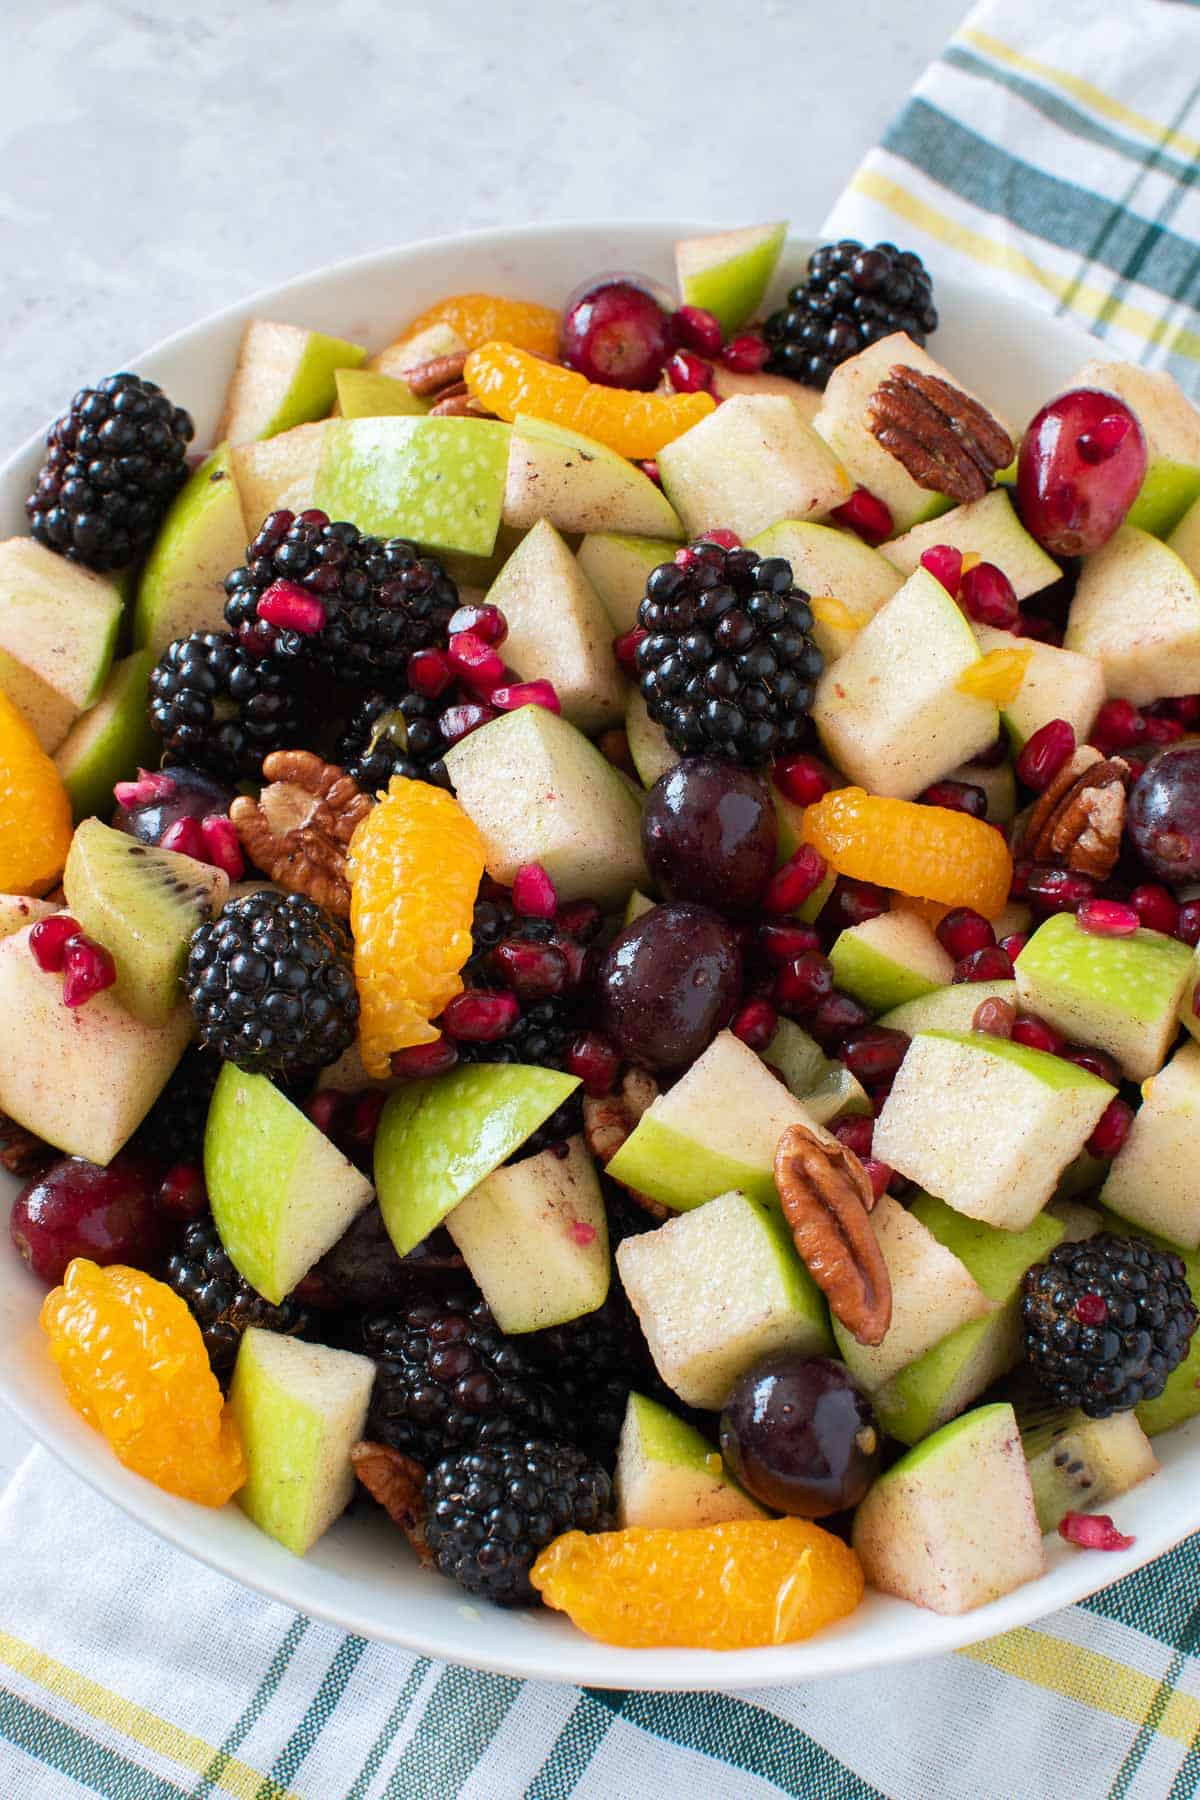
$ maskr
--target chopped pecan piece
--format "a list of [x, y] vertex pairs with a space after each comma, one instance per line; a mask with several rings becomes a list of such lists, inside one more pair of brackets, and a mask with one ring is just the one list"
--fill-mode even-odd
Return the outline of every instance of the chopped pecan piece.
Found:
[[39, 1173], [59, 1154], [49, 1145], [7, 1115], [0, 1113], [0, 1166], [13, 1175], [27, 1178]]
[[1118, 861], [1125, 818], [1127, 789], [1131, 773], [1130, 765], [1120, 757], [1106, 758], [1091, 745], [1080, 745], [1036, 801], [1027, 819], [1022, 846], [1025, 854], [1040, 862], [1058, 863], [1076, 873], [1098, 880], [1106, 880]]
[[[599, 1098], [587, 1096], [583, 1100], [584, 1137], [588, 1150], [601, 1167], [606, 1167], [631, 1134], [637, 1123], [658, 1095], [659, 1089], [653, 1077], [643, 1070], [631, 1068], [623, 1076], [620, 1092]], [[668, 1207], [636, 1190], [626, 1188], [634, 1201], [651, 1216], [661, 1222], [672, 1216]]]
[[782, 1134], [775, 1154], [774, 1173], [783, 1211], [798, 1252], [817, 1285], [825, 1292], [834, 1316], [864, 1345], [879, 1345], [890, 1325], [892, 1301], [889, 1274], [868, 1214], [875, 1203], [870, 1180], [857, 1157], [845, 1145], [795, 1123]]
[[345, 771], [307, 750], [275, 751], [264, 760], [263, 773], [268, 782], [257, 800], [244, 795], [234, 800], [229, 812], [248, 858], [282, 888], [307, 895], [329, 911], [348, 918], [350, 909], [350, 889], [346, 871], [346, 853], [353, 831], [374, 804]]
[[941, 378], [907, 365], [895, 365], [868, 402], [868, 426], [874, 436], [905, 468], [918, 485], [964, 503], [982, 498], [992, 487], [996, 471], [1011, 462], [1015, 447], [1006, 430], [979, 402]]
[[435, 358], [417, 365], [407, 371], [404, 378], [413, 393], [419, 397], [428, 397], [439, 394], [461, 383], [468, 352], [464, 350]]
[[429, 416], [478, 418], [488, 420], [493, 419], [497, 416], [490, 411], [467, 390], [464, 383], [461, 388], [457, 388], [441, 396], [431, 408]]
[[350, 1449], [351, 1461], [357, 1478], [403, 1532], [420, 1561], [431, 1568], [433, 1560], [425, 1539], [424, 1468], [412, 1458], [384, 1444], [369, 1440], [361, 1440]]

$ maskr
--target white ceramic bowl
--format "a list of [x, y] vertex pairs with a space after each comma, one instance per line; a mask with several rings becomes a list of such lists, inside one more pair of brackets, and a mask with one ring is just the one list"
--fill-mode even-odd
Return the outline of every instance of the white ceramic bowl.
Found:
[[[43, 1291], [4, 1237], [0, 1245], [0, 1397], [58, 1457], [139, 1522], [228, 1576], [298, 1609], [362, 1635], [456, 1662], [518, 1676], [624, 1688], [685, 1689], [758, 1687], [938, 1654], [1029, 1622], [1082, 1597], [1148, 1561], [1200, 1526], [1200, 1419], [1158, 1441], [1163, 1473], [1114, 1504], [1118, 1524], [1136, 1537], [1133, 1549], [1120, 1554], [1084, 1553], [1050, 1540], [1045, 1577], [965, 1617], [949, 1619], [873, 1593], [852, 1617], [808, 1643], [726, 1654], [674, 1650], [632, 1652], [595, 1643], [550, 1611], [506, 1612], [470, 1603], [451, 1583], [418, 1570], [398, 1532], [376, 1519], [345, 1519], [301, 1561], [256, 1530], [233, 1504], [216, 1513], [175, 1499], [124, 1469], [68, 1406], [35, 1322]], [[358, 260], [266, 292], [178, 335], [152, 351], [112, 360], [156, 379], [196, 417], [198, 446], [212, 435], [244, 320], [255, 315], [304, 324], [380, 348], [419, 310], [447, 293], [488, 289], [558, 304], [584, 278], [601, 270], [632, 269], [670, 280], [672, 242], [696, 225], [614, 224], [533, 227], [444, 239]], [[1063, 323], [987, 292], [943, 281], [937, 293], [943, 322], [934, 344], [937, 355], [1013, 421], [1022, 422], [1098, 345]], [[22, 501], [40, 459], [40, 444], [32, 441], [0, 468], [0, 537], [25, 531]], [[806, 245], [794, 241], [778, 284], [780, 291], [802, 266]], [[20, 1045], [6, 1045], [0, 1054], [20, 1055]]]

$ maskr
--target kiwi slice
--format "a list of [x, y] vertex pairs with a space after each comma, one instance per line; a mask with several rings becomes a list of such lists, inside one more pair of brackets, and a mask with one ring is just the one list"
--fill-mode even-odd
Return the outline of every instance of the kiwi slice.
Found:
[[163, 1024], [181, 998], [180, 982], [190, 938], [198, 925], [212, 917], [226, 901], [229, 883], [224, 871], [190, 857], [148, 845], [93, 818], [87, 818], [75, 830], [63, 877], [67, 907], [85, 932], [110, 951], [117, 969], [116, 996], [132, 1015], [150, 1027]]
[[1133, 1411], [1120, 1412], [1103, 1419], [1091, 1419], [1076, 1409], [1046, 1409], [1039, 1412], [1026, 1412], [1021, 1419], [1022, 1441], [1028, 1464], [1038, 1518], [1043, 1532], [1054, 1530], [1067, 1512], [1089, 1510], [1120, 1495], [1156, 1471], [1159, 1466], [1148, 1439]]

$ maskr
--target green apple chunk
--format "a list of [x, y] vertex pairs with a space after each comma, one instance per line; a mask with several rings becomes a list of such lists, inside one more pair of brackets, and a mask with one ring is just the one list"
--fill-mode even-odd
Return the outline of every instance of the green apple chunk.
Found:
[[1167, 540], [1170, 548], [1184, 561], [1193, 574], [1200, 576], [1200, 497], [1191, 504]]
[[1126, 524], [1100, 548], [1084, 559], [1064, 638], [1065, 648], [1097, 659], [1103, 667], [1108, 695], [1125, 697], [1138, 706], [1161, 698], [1190, 694], [1200, 689], [1200, 580], [1171, 548], [1153, 536]]
[[299, 426], [274, 438], [234, 447], [230, 452], [230, 464], [240, 497], [248, 534], [256, 534], [264, 519], [274, 510], [302, 511], [314, 505], [328, 421]]
[[627, 926], [654, 909], [656, 902], [640, 891], [636, 889], [631, 892], [622, 916], [622, 925]]
[[814, 1125], [808, 1113], [758, 1056], [729, 1031], [720, 1033], [680, 1080], [653, 1102], [607, 1166], [610, 1177], [676, 1210], [696, 1208], [735, 1187], [757, 1201], [778, 1205], [773, 1173], [775, 1152], [781, 1135], [791, 1124]]
[[1028, 598], [1060, 579], [1061, 569], [1023, 527], [1004, 488], [995, 488], [979, 500], [958, 506], [934, 520], [923, 522], [886, 544], [881, 554], [899, 570], [908, 575], [917, 567], [924, 552], [937, 545], [947, 545], [997, 566], [1008, 577], [1020, 601]]
[[890, 1010], [877, 1021], [881, 1025], [903, 1032], [910, 1037], [933, 1031], [967, 1032], [971, 1030], [977, 1008], [986, 1000], [999, 999], [1016, 1006], [1016, 984], [1013, 979], [992, 982], [954, 984]]
[[925, 569], [918, 569], [866, 624], [819, 683], [812, 716], [829, 756], [844, 774], [874, 794], [909, 799], [992, 745], [1000, 727], [996, 706], [960, 690], [959, 681], [981, 658], [970, 624], [941, 583]]
[[655, 568], [670, 560], [670, 547], [660, 539], [599, 531], [585, 536], [576, 554], [579, 566], [602, 600], [609, 617], [612, 636], [625, 634], [637, 626], [639, 606], [645, 595], [648, 578]]
[[244, 1279], [274, 1305], [280, 1303], [372, 1200], [372, 1185], [319, 1128], [264, 1075], [250, 1074], [226, 1062], [216, 1083], [205, 1132], [204, 1172], [213, 1218], [226, 1252]]
[[53, 757], [71, 800], [75, 819], [85, 819], [89, 814], [106, 812], [112, 807], [114, 783], [133, 768], [153, 764], [160, 747], [147, 718], [148, 681], [157, 653], [147, 648], [114, 664], [99, 702], [78, 718]]
[[842, 1062], [833, 1059], [814, 1086], [799, 1096], [806, 1113], [815, 1124], [830, 1127], [842, 1118], [852, 1116], [870, 1116], [874, 1110], [872, 1102], [864, 1087]]
[[1071, 914], [1058, 914], [1044, 921], [1024, 948], [1015, 967], [1020, 1008], [1037, 1014], [1069, 1038], [1098, 1048], [1113, 1056], [1129, 1080], [1143, 1081], [1162, 1067], [1178, 1028], [1178, 1011], [1193, 975], [1191, 950], [1174, 939], [1144, 928], [1123, 939], [1079, 930]]
[[786, 396], [735, 396], [660, 451], [657, 461], [665, 492], [693, 538], [718, 525], [732, 530], [746, 541], [782, 519], [800, 521], [825, 516], [849, 497], [853, 484], [828, 447]]
[[1168, 371], [1146, 369], [1136, 364], [1096, 359], [1084, 365], [1068, 388], [1090, 387], [1117, 394], [1137, 416], [1147, 442], [1147, 473], [1129, 514], [1127, 523], [1165, 538], [1200, 493], [1200, 412]]
[[16, 708], [32, 729], [41, 748], [48, 754], [54, 754], [79, 716], [78, 708], [38, 675], [4, 650], [0, 650], [0, 690]]
[[243, 562], [248, 542], [261, 521], [248, 530], [228, 445], [223, 443], [193, 472], [168, 513], [145, 562], [138, 585], [133, 622], [134, 643], [158, 653], [168, 644], [195, 631], [224, 631], [225, 577]]
[[786, 238], [787, 222], [783, 221], [680, 240], [675, 245], [676, 276], [682, 303], [709, 311], [718, 319], [727, 337], [755, 314], [770, 284]]
[[630, 685], [625, 710], [625, 729], [631, 758], [643, 787], [647, 789], [653, 787], [656, 781], [680, 760], [661, 725], [650, 718], [645, 700], [638, 686]]
[[[1162, 1392], [1155, 1400], [1141, 1402], [1134, 1411], [1147, 1436], [1153, 1437], [1200, 1414], [1200, 1329], [1193, 1334], [1187, 1357], [1170, 1375]], [[1200, 1304], [1200, 1252], [1183, 1249], [1143, 1227], [1136, 1227], [1106, 1211], [1102, 1216], [1102, 1229], [1143, 1239], [1157, 1249], [1169, 1251], [1181, 1257], [1185, 1270], [1185, 1276], [1194, 1299]]]
[[189, 1009], [180, 1005], [162, 1026], [147, 1026], [127, 1012], [110, 988], [73, 1010], [62, 1003], [62, 976], [40, 970], [29, 947], [29, 926], [0, 941], [0, 1038], [9, 1049], [0, 1062], [0, 1111], [63, 1152], [106, 1165], [134, 1133], [167, 1082], [191, 1034], [193, 1023]]
[[496, 1168], [446, 1216], [446, 1225], [503, 1333], [517, 1334], [561, 1324], [596, 1310], [605, 1300], [609, 1287], [610, 1263], [605, 1206], [596, 1169], [581, 1137], [569, 1139], [565, 1158], [552, 1147], [512, 1165]]
[[432, 402], [417, 396], [403, 378], [360, 368], [346, 368], [335, 371], [338, 412], [345, 418], [424, 415], [429, 412]]
[[509, 427], [496, 421], [464, 418], [399, 417], [332, 420], [326, 425], [314, 502], [332, 517], [352, 519], [362, 531], [386, 538], [401, 536], [434, 548], [485, 557], [492, 551], [500, 521], [509, 449]]
[[766, 1354], [784, 1349], [808, 1356], [827, 1352], [832, 1348], [825, 1300], [795, 1251], [789, 1229], [778, 1211], [737, 1192], [728, 1192], [650, 1232], [626, 1238], [615, 1252], [619, 1272], [661, 1378], [688, 1405], [719, 1411], [736, 1380]]
[[30, 538], [12, 538], [0, 544], [0, 649], [38, 677], [77, 713], [93, 705], [100, 696], [112, 661], [122, 612], [122, 599], [113, 581], [93, 573]]
[[411, 1084], [391, 1095], [384, 1107], [375, 1144], [374, 1172], [381, 1212], [398, 1255], [405, 1256], [501, 1165], [580, 1086], [577, 1079], [555, 1070], [517, 1064], [480, 1064], [457, 1067], [439, 1079]]
[[1062, 1409], [1027, 1417], [1019, 1415], [1023, 1449], [1026, 1456], [1040, 1529], [1045, 1533], [1055, 1530], [1064, 1516], [1072, 1510], [1092, 1510], [1117, 1497], [1156, 1473], [1160, 1466], [1135, 1412], [1120, 1412], [1103, 1419], [1091, 1419], [1078, 1410]]
[[863, 1346], [834, 1318], [833, 1331], [841, 1356], [853, 1374], [871, 1393], [963, 1324], [996, 1310], [961, 1260], [939, 1242], [919, 1220], [890, 1195], [883, 1194], [869, 1217], [889, 1274], [892, 1298], [891, 1322], [879, 1346]]
[[[991, 767], [978, 762], [965, 763], [950, 772], [946, 779], [977, 787], [983, 792], [986, 803], [986, 817], [990, 823], [1005, 825], [1011, 823], [1017, 812], [1017, 785], [1012, 764], [1008, 760]], [[1008, 934], [996, 929], [997, 940]]]
[[235, 371], [228, 390], [218, 438], [234, 445], [274, 436], [302, 424], [325, 418], [336, 400], [335, 373], [340, 368], [359, 368], [367, 358], [364, 347], [297, 326], [252, 318], [245, 327]]
[[463, 354], [469, 349], [466, 341], [456, 329], [446, 321], [436, 321], [416, 333], [403, 335], [371, 358], [367, 364], [368, 371], [403, 379], [423, 364], [442, 357]]
[[906, 1455], [875, 1482], [856, 1512], [852, 1541], [870, 1585], [942, 1614], [959, 1615], [999, 1597], [1044, 1573], [1045, 1559], [1031, 1482], [1014, 1411], [1008, 1404], [983, 1406], [952, 1422]]
[[650, 886], [641, 849], [641, 806], [633, 787], [572, 724], [543, 708], [530, 706], [499, 717], [460, 740], [446, 753], [446, 763], [458, 800], [482, 834], [489, 875], [509, 886], [519, 866], [539, 862], [551, 877], [561, 901], [592, 897], [600, 906], [620, 906], [633, 888]]
[[247, 1477], [236, 1501], [256, 1525], [294, 1554], [302, 1556], [341, 1515], [356, 1490], [350, 1452], [363, 1435], [376, 1365], [368, 1358], [250, 1326], [242, 1336], [228, 1400], [246, 1453]]
[[1112, 1164], [1100, 1196], [1102, 1203], [1116, 1213], [1192, 1251], [1200, 1247], [1200, 1162], [1197, 1158], [1197, 1129], [1200, 1124], [1200, 1044], [1190, 1041], [1143, 1087], [1143, 1103], [1136, 1115], [1128, 1138]]
[[719, 361], [711, 365], [712, 391], [718, 403], [736, 396], [780, 395], [790, 399], [798, 408], [806, 421], [812, 423], [824, 402], [822, 392], [785, 377], [764, 372], [752, 373], [741, 373], [728, 369]]
[[852, 995], [878, 1014], [953, 984], [954, 964], [927, 924], [913, 913], [892, 912], [841, 931], [830, 953], [838, 988]]
[[813, 635], [828, 665], [844, 653], [859, 630], [902, 585], [904, 577], [880, 554], [851, 533], [814, 522], [785, 520], [766, 529], [748, 545], [761, 557], [781, 557], [791, 565], [796, 585], [813, 597], [836, 600], [849, 617], [845, 620], [815, 612]]
[[1059, 1174], [1083, 1147], [1115, 1091], [1108, 1083], [1062, 1059], [989, 1034], [937, 1032], [914, 1037], [876, 1125], [873, 1154], [964, 1214], [1013, 1232], [1025, 1228], [1053, 1195]]
[[1019, 751], [1033, 734], [1052, 719], [1064, 719], [1073, 726], [1078, 743], [1086, 743], [1106, 694], [1104, 669], [1096, 658], [977, 624], [974, 628], [978, 645], [985, 655], [998, 650], [1018, 650], [1029, 655], [1025, 673], [1017, 696], [1001, 710], [1001, 718], [1015, 751]]
[[0, 894], [0, 941], [29, 926], [35, 924], [61, 910], [57, 905], [49, 901], [20, 895]]
[[658, 1402], [631, 1391], [621, 1433], [614, 1479], [618, 1528], [683, 1529], [709, 1526], [732, 1520], [768, 1517], [766, 1511], [739, 1486], [712, 1445], [694, 1428]]
[[799, 1098], [819, 1084], [828, 1072], [830, 1060], [817, 1042], [794, 1021], [780, 1017], [768, 1046], [761, 1053], [762, 1060], [779, 1073], [792, 1093]]
[[509, 629], [503, 644], [503, 658], [521, 681], [541, 677], [553, 683], [565, 717], [585, 733], [595, 733], [623, 719], [626, 686], [613, 654], [611, 622], [601, 598], [554, 526], [542, 519], [531, 528], [505, 564], [486, 596], [503, 614]]
[[679, 518], [663, 492], [639, 467], [596, 440], [554, 424], [522, 415], [513, 424], [504, 491], [503, 518], [506, 525], [526, 530], [543, 517], [562, 532], [582, 534], [605, 531], [678, 541], [685, 535]]

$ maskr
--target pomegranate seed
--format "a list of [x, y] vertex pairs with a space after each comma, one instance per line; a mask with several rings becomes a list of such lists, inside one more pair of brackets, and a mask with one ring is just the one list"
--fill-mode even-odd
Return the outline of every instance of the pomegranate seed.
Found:
[[683, 305], [670, 316], [677, 344], [681, 347], [714, 358], [721, 350], [723, 333], [720, 323], [710, 311], [690, 305]]
[[438, 649], [428, 648], [413, 653], [407, 664], [407, 678], [410, 685], [415, 691], [428, 698], [438, 698], [455, 680], [454, 668], [445, 652]]
[[990, 922], [972, 909], [960, 907], [949, 911], [936, 926], [936, 935], [940, 943], [955, 962], [959, 961], [977, 951], [989, 948], [996, 944], [995, 932]]
[[255, 612], [260, 620], [278, 629], [291, 631], [301, 635], [315, 635], [324, 628], [326, 621], [325, 608], [317, 597], [296, 584], [285, 580], [280, 580], [272, 584], [257, 601]]
[[747, 1002], [735, 1016], [730, 1027], [734, 1035], [756, 1052], [764, 1050], [772, 1039], [778, 1022], [776, 1011], [769, 1001], [758, 997]]
[[1110, 1551], [1122, 1551], [1130, 1548], [1136, 1542], [1135, 1537], [1119, 1533], [1110, 1515], [1091, 1515], [1069, 1511], [1060, 1521], [1057, 1529], [1061, 1537], [1067, 1542], [1082, 1548]]
[[199, 819], [190, 815], [184, 815], [171, 824], [161, 837], [160, 844], [163, 849], [188, 856], [198, 860], [204, 857], [204, 840]]
[[920, 794], [918, 802], [983, 819], [987, 817], [987, 799], [985, 791], [976, 785], [954, 780], [943, 780], [932, 785]]
[[883, 915], [890, 910], [890, 894], [887, 890], [870, 883], [846, 878], [839, 878], [822, 914], [822, 923], [828, 925], [831, 930], [841, 930]]
[[1113, 699], [1105, 702], [1100, 709], [1093, 727], [1091, 742], [1107, 753], [1136, 745], [1145, 734], [1145, 721], [1141, 713], [1127, 699]]
[[764, 338], [759, 333], [743, 333], [733, 338], [720, 352], [720, 362], [732, 372], [742, 374], [754, 374], [761, 371], [769, 358], [770, 350]]
[[957, 984], [1012, 979], [1014, 971], [1009, 957], [996, 945], [973, 952], [956, 963], [952, 980]]
[[1136, 912], [1143, 927], [1171, 937], [1175, 936], [1179, 927], [1180, 907], [1167, 888], [1158, 884], [1148, 883], [1137, 886], [1130, 894], [1128, 904]]
[[225, 873], [231, 881], [238, 881], [245, 873], [245, 861], [236, 828], [229, 816], [214, 814], [201, 819], [199, 828], [202, 844], [202, 859]]
[[458, 1062], [458, 1053], [454, 1043], [443, 1036], [429, 1043], [411, 1046], [392, 1053], [390, 1059], [391, 1073], [396, 1077], [415, 1080], [435, 1077], [449, 1071]]
[[568, 991], [574, 990], [581, 984], [589, 961], [587, 948], [565, 934], [555, 934], [550, 941], [552, 947], [562, 955], [566, 968], [566, 986]]
[[637, 668], [636, 653], [639, 645], [649, 634], [644, 628], [636, 627], [614, 639], [613, 648], [616, 659], [623, 672], [631, 679], [636, 679], [638, 672]]
[[561, 705], [553, 684], [547, 680], [538, 679], [528, 682], [495, 688], [488, 697], [491, 705], [503, 712], [514, 711], [528, 705], [538, 706], [557, 714], [561, 712]]
[[567, 986], [567, 961], [559, 950], [549, 945], [527, 943], [517, 940], [504, 940], [491, 953], [490, 962], [498, 978], [523, 1001], [534, 1002], [561, 994]]
[[1094, 935], [1110, 937], [1130, 937], [1139, 929], [1140, 919], [1136, 910], [1127, 905], [1102, 899], [1090, 898], [1082, 902], [1076, 913], [1076, 923], [1079, 929]]
[[876, 1025], [848, 1036], [842, 1047], [842, 1059], [853, 1075], [865, 1085], [886, 1080], [896, 1074], [909, 1048], [910, 1039], [904, 1032]]
[[762, 909], [770, 915], [781, 915], [793, 912], [811, 896], [826, 878], [827, 865], [823, 857], [810, 845], [804, 844], [774, 873], [762, 898]]
[[1192, 947], [1200, 946], [1200, 901], [1187, 901], [1180, 906], [1176, 935], [1180, 941]]
[[1025, 895], [1038, 910], [1045, 914], [1076, 911], [1083, 902], [1095, 896], [1095, 887], [1090, 878], [1057, 868], [1034, 866], [1025, 883]]
[[582, 943], [589, 943], [599, 932], [603, 923], [603, 916], [598, 906], [588, 900], [578, 900], [561, 906], [555, 916], [555, 923], [560, 932]]
[[1102, 1052], [1087, 1046], [1066, 1044], [1060, 1053], [1064, 1059], [1114, 1086], [1120, 1086], [1121, 1074], [1113, 1059]]
[[588, 1095], [599, 1098], [609, 1093], [615, 1084], [620, 1068], [621, 1060], [620, 1053], [610, 1039], [598, 1031], [590, 1030], [582, 1033], [573, 1040], [566, 1053], [565, 1070], [579, 1079]]
[[957, 598], [962, 579], [963, 556], [961, 550], [948, 545], [935, 545], [923, 552], [920, 558], [920, 566], [936, 577], [951, 596]]
[[202, 1168], [193, 1164], [179, 1163], [170, 1167], [163, 1176], [156, 1191], [155, 1202], [157, 1209], [171, 1219], [186, 1222], [203, 1216], [209, 1208]]
[[819, 951], [821, 940], [816, 930], [808, 926], [767, 925], [760, 928], [757, 935], [758, 944], [772, 962], [778, 964], [786, 963], [811, 951]]
[[661, 475], [656, 460], [648, 459], [641, 462], [641, 467], [646, 476], [658, 487], [662, 487]]
[[366, 1148], [373, 1144], [377, 1133], [382, 1112], [387, 1096], [382, 1089], [369, 1089], [357, 1096], [347, 1135], [351, 1142], [357, 1146]]
[[[1128, 1138], [1134, 1117], [1133, 1109], [1121, 1098], [1115, 1097], [1109, 1103], [1099, 1120], [1087, 1144], [1087, 1148], [1092, 1155], [1109, 1161], [1116, 1156]], [[1102, 1319], [1084, 1322], [1103, 1323]]]
[[673, 390], [676, 394], [694, 392], [711, 392], [713, 383], [713, 372], [710, 364], [689, 350], [679, 350], [673, 354], [666, 366], [666, 372]]
[[477, 693], [486, 698], [505, 679], [505, 666], [501, 657], [488, 641], [472, 632], [463, 631], [450, 638], [448, 646], [448, 658], [456, 674]]
[[1200, 722], [1200, 695], [1176, 697], [1159, 702], [1151, 710], [1158, 715], [1176, 718], [1187, 727]]
[[503, 643], [508, 633], [508, 623], [502, 611], [492, 603], [483, 603], [462, 605], [452, 615], [447, 626], [448, 635], [452, 638], [460, 633], [468, 632], [494, 647]]
[[1049, 619], [1038, 615], [1022, 614], [1014, 628], [1014, 635], [1037, 642], [1041, 642], [1056, 647], [1062, 647], [1064, 635], [1063, 628]]
[[703, 534], [703, 540], [700, 552], [702, 559], [712, 561], [718, 566], [723, 566], [723, 560], [704, 556], [704, 546], [713, 546], [720, 550], [729, 551], [743, 548], [743, 541], [733, 529], [719, 527], [707, 530]]
[[848, 500], [831, 512], [831, 518], [874, 548], [892, 535], [894, 522], [889, 508], [867, 489], [860, 486], [856, 488]]
[[863, 1161], [870, 1157], [873, 1142], [875, 1123], [873, 1117], [855, 1116], [840, 1120], [833, 1128], [834, 1137]]
[[64, 977], [62, 995], [64, 1004], [72, 1009], [82, 1005], [114, 984], [116, 979], [115, 965], [111, 953], [82, 933], [68, 940], [65, 947], [63, 965]]
[[773, 1000], [778, 1009], [789, 1016], [803, 1015], [811, 1011], [832, 994], [834, 983], [833, 965], [825, 956], [815, 951], [809, 951], [782, 966], [775, 977], [772, 993]]
[[1028, 890], [1028, 884], [1033, 875], [1035, 866], [1031, 859], [1015, 857], [1012, 882], [1010, 888], [1010, 900], [1022, 900], [1026, 898]]
[[833, 787], [833, 776], [816, 757], [802, 753], [779, 759], [772, 767], [772, 778], [775, 785], [786, 798], [801, 806], [815, 804]]
[[1102, 1295], [1089, 1291], [1079, 1297], [1073, 1309], [1073, 1315], [1078, 1322], [1092, 1327], [1103, 1325], [1108, 1318], [1108, 1305]]
[[115, 784], [113, 791], [116, 803], [127, 811], [168, 798], [173, 793], [174, 783], [168, 772], [139, 769], [137, 781], [120, 781]]
[[556, 915], [558, 901], [553, 882], [544, 868], [538, 863], [528, 863], [519, 867], [513, 878], [511, 896], [513, 908], [520, 916], [550, 919]]
[[1161, 745], [1176, 742], [1184, 736], [1186, 729], [1182, 721], [1168, 717], [1157, 717], [1152, 716], [1144, 718], [1144, 738], [1146, 742]]
[[443, 1028], [448, 1035], [460, 1041], [473, 1042], [495, 1042], [503, 1038], [513, 1029], [520, 1015], [520, 1004], [513, 993], [467, 989], [447, 1004], [442, 1015]]
[[1075, 730], [1068, 720], [1054, 719], [1041, 727], [1028, 739], [1017, 759], [1015, 767], [1018, 778], [1025, 786], [1036, 792], [1043, 792], [1074, 753], [1077, 746]]
[[979, 1003], [972, 1018], [972, 1031], [1007, 1039], [1012, 1038], [1017, 1015], [1016, 1010], [1009, 1002], [996, 996]]
[[843, 1042], [850, 1033], [860, 1030], [871, 1022], [871, 1015], [868, 1009], [848, 995], [835, 991], [824, 1000], [806, 1022], [807, 1028], [829, 1053], [839, 1052]]
[[326, 1137], [332, 1137], [347, 1096], [334, 1089], [323, 1089], [310, 1096], [304, 1109], [308, 1117]]
[[1014, 1042], [1050, 1055], [1060, 1056], [1065, 1048], [1065, 1040], [1060, 1034], [1042, 1020], [1032, 1015], [1019, 1015], [1011, 1033]]
[[438, 719], [439, 727], [448, 748], [496, 717], [496, 712], [491, 706], [480, 703], [462, 703], [446, 708]]
[[30, 950], [39, 968], [47, 973], [62, 973], [65, 953], [68, 942], [80, 934], [80, 926], [74, 918], [64, 912], [43, 919], [32, 927], [28, 941]]
[[885, 1163], [873, 1158], [869, 1158], [863, 1161], [863, 1168], [871, 1184], [874, 1196], [877, 1202], [886, 1191], [894, 1175], [893, 1169]]
[[1028, 943], [1028, 934], [1014, 933], [1000, 940], [1000, 947], [1014, 964]]
[[994, 563], [980, 562], [963, 573], [959, 593], [960, 601], [968, 617], [977, 622], [998, 629], [1011, 630], [1020, 620], [1020, 609], [1015, 591], [1008, 577]]

